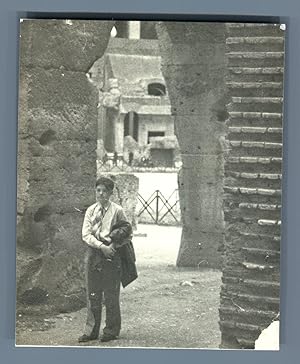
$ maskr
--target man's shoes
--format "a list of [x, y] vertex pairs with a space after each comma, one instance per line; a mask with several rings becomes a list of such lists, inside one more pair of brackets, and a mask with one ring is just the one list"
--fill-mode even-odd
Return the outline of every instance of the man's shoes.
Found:
[[94, 335], [87, 335], [85, 334], [83, 335], [78, 338], [78, 342], [80, 343], [82, 342], [86, 342], [94, 340], [97, 340], [98, 338], [98, 336]]
[[101, 342], [106, 342], [110, 341], [118, 339], [117, 338], [117, 336], [108, 334], [104, 334], [101, 338]]

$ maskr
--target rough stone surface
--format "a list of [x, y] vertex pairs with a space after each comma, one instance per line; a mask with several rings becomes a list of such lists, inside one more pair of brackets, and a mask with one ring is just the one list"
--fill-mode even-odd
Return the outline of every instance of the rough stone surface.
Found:
[[20, 54], [19, 136], [18, 153], [18, 208], [17, 251], [17, 289], [18, 303], [29, 304], [46, 303], [61, 311], [75, 309], [83, 305], [84, 300], [84, 276], [83, 262], [84, 246], [81, 242], [81, 229], [85, 208], [95, 201], [93, 189], [96, 175], [96, 132], [98, 92], [89, 79], [87, 74], [93, 63], [103, 55], [107, 45], [112, 22], [45, 20], [26, 20], [21, 23]]
[[158, 37], [160, 45], [162, 58], [162, 70], [167, 86], [171, 103], [171, 111], [175, 118], [175, 133], [178, 139], [183, 163], [179, 186], [183, 227], [182, 240], [177, 262], [178, 266], [194, 266], [204, 261], [207, 267], [220, 267], [221, 261], [220, 248], [223, 242], [224, 230], [222, 212], [223, 145], [221, 141], [226, 131], [224, 125], [227, 115], [225, 104], [227, 103], [225, 81], [226, 58], [225, 53], [225, 24], [161, 22], [157, 26]]
[[21, 24], [21, 38], [20, 51], [22, 55], [22, 65], [29, 66], [40, 67], [44, 69], [62, 69], [84, 72], [88, 72], [95, 61], [103, 56], [109, 40], [110, 31], [114, 23], [113, 21], [73, 20], [74, 21], [36, 19], [38, 20], [24, 20]]

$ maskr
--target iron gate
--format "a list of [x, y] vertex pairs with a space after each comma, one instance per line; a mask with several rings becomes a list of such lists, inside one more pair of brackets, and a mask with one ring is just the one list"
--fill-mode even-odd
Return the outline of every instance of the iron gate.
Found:
[[[181, 221], [181, 218], [179, 202], [178, 189], [176, 189], [167, 199], [160, 190], [155, 190], [147, 200], [142, 195], [138, 194], [139, 207], [138, 214], [139, 221], [146, 222], [155, 224], [160, 225], [164, 224], [167, 225], [179, 225]], [[143, 219], [140, 218], [143, 217]]]

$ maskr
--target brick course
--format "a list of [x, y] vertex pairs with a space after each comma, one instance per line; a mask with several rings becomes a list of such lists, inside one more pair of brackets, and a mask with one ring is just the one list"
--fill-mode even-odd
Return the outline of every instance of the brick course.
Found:
[[227, 138], [230, 150], [225, 162], [224, 199], [224, 216], [226, 225], [225, 240], [225, 255], [222, 280], [220, 311], [220, 326], [222, 334], [221, 348], [254, 348], [254, 343], [261, 331], [273, 321], [279, 312], [279, 303], [281, 200], [282, 128], [284, 34], [279, 25], [245, 24], [228, 24], [226, 41], [228, 62], [227, 83], [231, 99], [227, 107], [229, 113]]

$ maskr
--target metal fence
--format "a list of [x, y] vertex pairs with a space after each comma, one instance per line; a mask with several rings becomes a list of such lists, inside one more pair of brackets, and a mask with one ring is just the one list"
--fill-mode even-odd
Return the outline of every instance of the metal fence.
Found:
[[167, 167], [163, 166], [156, 166], [144, 164], [138, 165], [130, 165], [128, 164], [124, 161], [118, 161], [117, 163], [113, 163], [112, 161], [105, 163], [99, 160], [97, 160], [97, 171], [100, 173], [106, 172], [119, 173], [123, 173], [146, 172], [171, 172], [178, 171], [180, 167], [180, 166]]
[[145, 198], [138, 193], [138, 218], [139, 222], [150, 223], [160, 225], [181, 225], [181, 218], [179, 201], [178, 188], [172, 192], [171, 196], [165, 197], [160, 190], [155, 190], [148, 199]]

